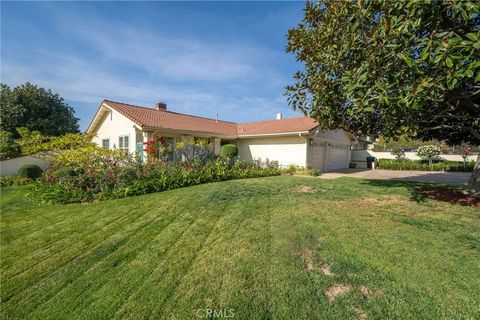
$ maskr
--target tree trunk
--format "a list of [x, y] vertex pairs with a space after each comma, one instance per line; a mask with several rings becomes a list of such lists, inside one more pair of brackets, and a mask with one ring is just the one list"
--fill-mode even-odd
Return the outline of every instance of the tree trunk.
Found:
[[477, 160], [473, 171], [468, 184], [468, 189], [472, 191], [475, 194], [480, 194], [480, 152], [477, 157]]

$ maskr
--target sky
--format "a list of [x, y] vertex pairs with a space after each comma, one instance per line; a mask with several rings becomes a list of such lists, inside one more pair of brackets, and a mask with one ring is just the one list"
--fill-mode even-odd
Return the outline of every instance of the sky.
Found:
[[303, 17], [304, 2], [42, 2], [9, 2], [1, 1], [1, 82], [13, 87], [29, 82], [59, 93], [75, 111], [80, 121], [80, 129], [85, 130], [103, 99], [107, 99], [150, 107], [161, 101], [168, 105], [168, 110], [214, 118], [218, 112], [221, 120], [240, 122], [273, 119], [278, 111], [285, 116], [300, 116], [288, 104], [284, 95], [286, 85], [293, 83], [293, 74], [302, 68], [293, 55], [285, 52], [287, 31], [296, 26]]

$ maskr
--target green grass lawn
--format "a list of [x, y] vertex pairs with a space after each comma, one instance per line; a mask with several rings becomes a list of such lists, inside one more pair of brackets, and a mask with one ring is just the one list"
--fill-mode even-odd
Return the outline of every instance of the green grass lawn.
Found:
[[[199, 309], [233, 310], [236, 319], [356, 319], [459, 318], [480, 319], [480, 210], [432, 200], [423, 200], [412, 195], [416, 184], [392, 182], [371, 182], [359, 179], [328, 180], [282, 176], [208, 184], [160, 193], [90, 204], [66, 205], [40, 205], [26, 199], [27, 188], [3, 188], [1, 199], [1, 318], [69, 319], [150, 318], [195, 319]], [[328, 298], [326, 294], [341, 288], [345, 292]]]

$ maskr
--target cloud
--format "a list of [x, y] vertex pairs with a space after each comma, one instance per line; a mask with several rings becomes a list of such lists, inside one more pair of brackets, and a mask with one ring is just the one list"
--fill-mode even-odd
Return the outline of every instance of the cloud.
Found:
[[[56, 6], [51, 9], [54, 23], [75, 45], [51, 49], [47, 46], [30, 46], [26, 52], [17, 52], [17, 46], [9, 51], [2, 51], [1, 81], [13, 86], [29, 81], [59, 93], [75, 107], [75, 103], [82, 103], [88, 110], [81, 110], [82, 118], [91, 118], [101, 100], [105, 98], [152, 107], [159, 99], [166, 102], [171, 110], [210, 117], [219, 112], [221, 119], [236, 121], [249, 121], [273, 118], [278, 111], [293, 115], [282, 94], [286, 80], [277, 67], [284, 53], [276, 51], [265, 45], [237, 40], [221, 41], [199, 37], [180, 36], [176, 37], [137, 25], [133, 26], [121, 22], [98, 18], [85, 21], [83, 16], [64, 12]], [[83, 119], [82, 123], [88, 123], [89, 119]]]
[[216, 82], [261, 76], [266, 63], [277, 53], [265, 47], [232, 41], [228, 43], [224, 42], [204, 41], [187, 37], [173, 37], [143, 29], [136, 30], [125, 24], [113, 22], [106, 24], [102, 22], [97, 22], [92, 25], [66, 24], [73, 35], [98, 52], [99, 58], [113, 62], [141, 68], [144, 72], [157, 77], [161, 76], [173, 81], [203, 81]]

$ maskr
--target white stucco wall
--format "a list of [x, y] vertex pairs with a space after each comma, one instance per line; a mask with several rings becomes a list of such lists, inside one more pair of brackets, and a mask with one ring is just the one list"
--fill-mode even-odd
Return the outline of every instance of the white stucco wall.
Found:
[[[366, 161], [366, 156], [372, 156], [378, 159], [396, 159], [396, 157], [389, 152], [375, 152], [371, 150], [352, 150], [352, 161], [356, 161], [361, 162]], [[463, 158], [459, 155], [441, 154], [440, 157], [446, 160], [453, 161], [463, 161]], [[405, 152], [405, 158], [412, 160], [421, 160], [421, 158], [417, 156], [415, 152]], [[472, 155], [467, 159], [470, 161], [476, 161], [478, 155]]]
[[297, 136], [286, 136], [282, 137], [252, 138], [236, 140], [239, 152], [240, 159], [251, 161], [255, 159], [278, 161], [280, 165], [284, 167], [292, 164], [305, 167], [306, 166], [307, 146], [307, 142], [305, 138]]
[[125, 117], [115, 110], [111, 110], [107, 115], [99, 126], [97, 133], [93, 140], [97, 144], [102, 147], [102, 139], [110, 139], [110, 148], [113, 149], [114, 145], [117, 149], [119, 145], [119, 137], [125, 135], [129, 136], [129, 152], [135, 152], [135, 146], [137, 142], [137, 134], [136, 130], [132, 121]]
[[33, 164], [37, 165], [44, 170], [48, 167], [48, 162], [41, 159], [30, 156], [24, 156], [13, 159], [8, 160], [0, 161], [0, 176], [10, 176], [17, 175], [18, 170], [25, 165]]

